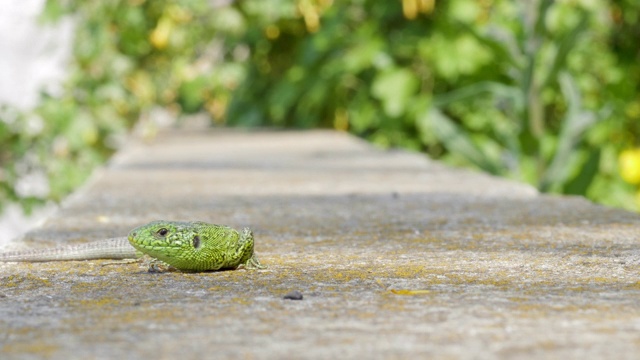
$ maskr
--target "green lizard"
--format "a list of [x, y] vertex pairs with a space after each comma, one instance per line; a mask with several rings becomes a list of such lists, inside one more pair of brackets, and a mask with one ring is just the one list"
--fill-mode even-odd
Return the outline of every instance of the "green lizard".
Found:
[[235, 269], [242, 265], [247, 269], [258, 269], [265, 268], [258, 260], [254, 252], [254, 239], [250, 228], [244, 228], [241, 233], [227, 226], [210, 224], [203, 222], [154, 221], [130, 231], [128, 238], [114, 238], [91, 243], [44, 249], [0, 253], [0, 262], [32, 262], [99, 259], [135, 259], [147, 255], [153, 259], [150, 269], [156, 269], [156, 263], [161, 262], [182, 271], [190, 272]]

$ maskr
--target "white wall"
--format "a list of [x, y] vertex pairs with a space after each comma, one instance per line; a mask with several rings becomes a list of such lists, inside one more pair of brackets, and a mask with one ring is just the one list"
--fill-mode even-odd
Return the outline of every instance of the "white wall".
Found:
[[0, 1], [0, 103], [7, 103], [22, 109], [30, 109], [37, 103], [39, 91], [43, 89], [54, 92], [61, 87], [61, 82], [66, 73], [66, 65], [70, 57], [72, 48], [73, 24], [69, 17], [55, 24], [43, 24], [39, 19], [45, 0], [16, 0]]

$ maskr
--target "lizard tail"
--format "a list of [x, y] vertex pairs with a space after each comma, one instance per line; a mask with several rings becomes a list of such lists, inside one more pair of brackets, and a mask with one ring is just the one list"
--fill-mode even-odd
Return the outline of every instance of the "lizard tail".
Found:
[[105, 259], [133, 259], [138, 258], [142, 255], [132, 247], [126, 237], [120, 238], [113, 238], [100, 241], [74, 245], [62, 246], [51, 248], [36, 249], [21, 251], [15, 251], [0, 253], [0, 262], [40, 262], [53, 261], [76, 260]]

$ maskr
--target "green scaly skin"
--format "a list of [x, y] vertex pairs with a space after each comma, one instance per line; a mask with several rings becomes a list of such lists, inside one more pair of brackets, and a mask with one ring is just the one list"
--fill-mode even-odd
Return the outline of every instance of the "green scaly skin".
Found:
[[227, 226], [210, 224], [203, 222], [185, 222], [155, 221], [137, 228], [129, 233], [128, 240], [135, 249], [153, 258], [161, 261], [179, 270], [191, 272], [220, 270], [225, 269], [235, 269], [242, 265], [247, 269], [260, 269], [265, 268], [258, 260], [254, 253], [254, 238], [250, 229], [244, 228], [241, 233]]

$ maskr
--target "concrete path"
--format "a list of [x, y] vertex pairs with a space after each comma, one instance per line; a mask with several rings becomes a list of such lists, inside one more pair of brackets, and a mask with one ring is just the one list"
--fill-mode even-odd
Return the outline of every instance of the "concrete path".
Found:
[[[131, 228], [156, 219], [199, 220], [255, 229], [257, 252], [268, 270], [150, 274], [139, 263], [121, 264], [98, 261], [0, 265], [0, 359], [128, 359], [255, 359], [315, 358], [426, 359], [637, 358], [640, 353], [640, 219], [639, 215], [594, 205], [580, 198], [540, 196], [530, 187], [468, 171], [450, 169], [414, 153], [381, 151], [347, 135], [333, 132], [248, 132], [217, 130], [167, 130], [150, 144], [135, 143], [125, 149], [56, 215], [13, 247], [41, 247], [125, 235]], [[293, 290], [301, 292], [303, 300], [282, 299]]]

